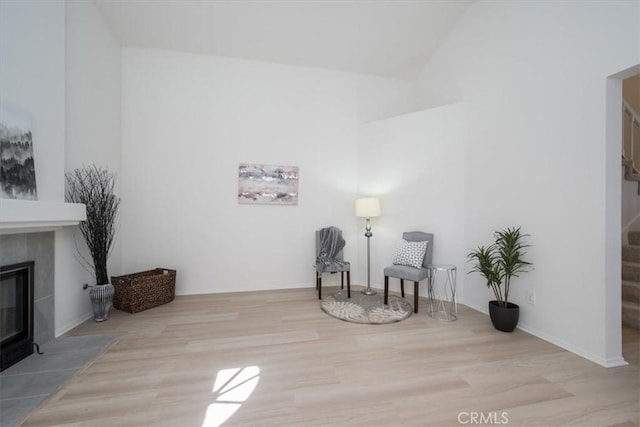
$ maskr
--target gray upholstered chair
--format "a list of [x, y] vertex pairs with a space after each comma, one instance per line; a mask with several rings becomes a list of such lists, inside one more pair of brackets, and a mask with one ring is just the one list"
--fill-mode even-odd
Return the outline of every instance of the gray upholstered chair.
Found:
[[433, 244], [433, 234], [416, 231], [403, 233], [403, 239], [409, 242], [419, 242], [426, 241], [428, 242], [421, 268], [417, 268], [404, 265], [392, 265], [384, 269], [384, 303], [388, 305], [389, 277], [400, 278], [401, 295], [404, 299], [404, 280], [409, 280], [414, 282], [414, 312], [418, 314], [419, 296], [419, 283], [428, 277], [429, 273], [428, 266], [432, 264]]
[[321, 251], [321, 231], [329, 228], [333, 228], [338, 234], [340, 239], [342, 239], [342, 232], [335, 227], [329, 227], [315, 232], [316, 248], [316, 263], [315, 267], [316, 271], [316, 288], [320, 300], [322, 297], [322, 273], [327, 272], [333, 274], [340, 273], [341, 277], [341, 289], [344, 289], [344, 274], [346, 271], [347, 281], [347, 288], [348, 298], [351, 298], [350, 287], [350, 263], [345, 261], [344, 262], [343, 250], [341, 249], [330, 259], [337, 262], [331, 262], [327, 265], [320, 265], [318, 261]]

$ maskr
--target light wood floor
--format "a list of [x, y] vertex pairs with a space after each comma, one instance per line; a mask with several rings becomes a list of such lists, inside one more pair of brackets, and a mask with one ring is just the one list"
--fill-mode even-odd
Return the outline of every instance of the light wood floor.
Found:
[[171, 304], [132, 315], [115, 310], [106, 323], [87, 322], [70, 333], [74, 335], [120, 332], [122, 338], [56, 392], [25, 420], [24, 426], [77, 425], [104, 426], [202, 426], [208, 409], [211, 416], [217, 411], [245, 398], [213, 392], [216, 374], [225, 369], [259, 367], [258, 385], [224, 425], [265, 426], [349, 425], [353, 426], [448, 425], [470, 424], [473, 411], [496, 423], [529, 426], [575, 425], [588, 426], [636, 426], [640, 424], [640, 372], [639, 368], [640, 338], [636, 331], [625, 330], [625, 357], [634, 364], [609, 370], [518, 330], [510, 334], [495, 331], [486, 315], [459, 305], [459, 320], [448, 324], [427, 318], [425, 307], [404, 322], [388, 325], [357, 325], [336, 320], [321, 312], [314, 289], [289, 290], [177, 297]]

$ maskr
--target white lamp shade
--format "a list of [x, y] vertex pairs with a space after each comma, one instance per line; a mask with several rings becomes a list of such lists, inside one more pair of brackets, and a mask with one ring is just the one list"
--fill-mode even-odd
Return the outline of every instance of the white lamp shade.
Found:
[[361, 198], [356, 200], [356, 217], [363, 217], [367, 218], [376, 217], [380, 216], [380, 202], [378, 198], [373, 197]]

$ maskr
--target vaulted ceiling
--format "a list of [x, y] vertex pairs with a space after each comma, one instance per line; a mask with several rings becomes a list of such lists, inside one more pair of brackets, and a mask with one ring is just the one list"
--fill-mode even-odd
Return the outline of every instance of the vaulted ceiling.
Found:
[[322, 68], [406, 79], [413, 79], [460, 16], [471, 4], [472, 0], [261, 0], [93, 0], [123, 46], [172, 50]]

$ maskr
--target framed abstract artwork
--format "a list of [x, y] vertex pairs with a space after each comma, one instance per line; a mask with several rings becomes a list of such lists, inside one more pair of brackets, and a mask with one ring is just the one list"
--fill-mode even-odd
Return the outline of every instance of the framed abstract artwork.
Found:
[[31, 128], [29, 119], [23, 114], [5, 104], [0, 104], [0, 198], [11, 199], [37, 200], [36, 179]]
[[238, 181], [238, 203], [243, 204], [297, 205], [298, 199], [298, 167], [294, 166], [283, 166], [241, 163], [239, 166]]

